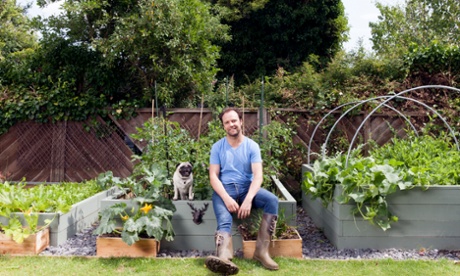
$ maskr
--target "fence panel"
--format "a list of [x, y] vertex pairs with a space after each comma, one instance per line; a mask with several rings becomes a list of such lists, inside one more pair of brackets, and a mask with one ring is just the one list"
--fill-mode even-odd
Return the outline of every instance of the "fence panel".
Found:
[[[131, 159], [133, 152], [129, 145], [129, 135], [135, 133], [137, 127], [141, 127], [152, 115], [151, 109], [138, 109], [138, 116], [129, 120], [113, 120], [114, 124], [107, 124], [100, 118], [96, 119], [99, 124], [93, 125], [89, 122], [64, 122], [44, 124], [32, 122], [23, 122], [14, 126], [6, 133], [0, 136], [0, 171], [9, 175], [7, 180], [18, 181], [25, 177], [28, 182], [50, 182], [73, 181], [77, 182], [94, 178], [100, 173], [111, 170], [115, 176], [126, 177], [132, 172], [133, 166]], [[311, 139], [311, 153], [319, 153], [322, 146], [332, 126], [340, 117], [340, 113], [334, 113], [324, 122], [324, 126], [320, 126], [312, 139], [313, 131], [319, 121], [318, 115], [314, 116], [305, 110], [283, 109], [274, 109], [264, 112], [262, 117], [267, 118], [267, 124], [271, 119], [284, 123], [294, 119], [297, 125], [294, 143], [307, 150]], [[362, 127], [354, 146], [360, 143], [365, 143], [371, 139], [380, 145], [384, 144], [396, 135], [401, 137], [405, 135], [407, 128], [406, 122], [399, 116], [388, 114], [374, 114]], [[207, 124], [213, 118], [212, 110], [196, 108], [194, 109], [166, 109], [161, 115], [165, 114], [169, 120], [178, 122], [182, 127], [188, 130], [193, 137], [197, 138], [200, 133], [204, 134], [208, 132]], [[328, 143], [329, 151], [340, 150], [336, 147], [349, 143], [367, 115], [361, 113], [356, 115], [347, 116], [340, 121], [332, 132]], [[247, 109], [244, 114], [244, 134], [251, 135], [259, 129], [259, 121], [260, 115], [258, 109]], [[297, 150], [292, 155], [303, 163], [307, 162], [307, 157], [304, 152]], [[410, 114], [411, 120], [422, 121], [427, 117], [425, 113]]]
[[29, 182], [52, 182], [73, 181], [77, 182], [96, 177], [99, 173], [111, 170], [115, 176], [126, 177], [131, 173], [133, 165], [130, 159], [132, 152], [124, 141], [124, 134], [112, 128], [99, 118], [97, 127], [90, 127], [89, 132], [83, 128], [90, 123], [72, 122], [63, 122], [42, 124], [34, 122], [22, 122], [15, 125], [6, 133], [0, 136], [0, 171], [8, 175], [8, 180], [19, 181], [24, 178]]

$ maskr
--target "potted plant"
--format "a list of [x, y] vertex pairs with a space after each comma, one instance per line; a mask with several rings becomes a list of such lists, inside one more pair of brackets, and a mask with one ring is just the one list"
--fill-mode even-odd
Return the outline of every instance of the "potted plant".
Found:
[[[280, 210], [275, 231], [274, 231], [269, 249], [270, 256], [275, 257], [283, 257], [302, 258], [302, 239], [296, 228], [293, 226], [288, 225], [284, 210]], [[252, 213], [250, 217], [242, 223], [238, 225], [238, 230], [242, 237], [242, 249], [244, 258], [252, 259], [255, 251], [258, 232], [262, 218], [262, 214], [261, 210]]]
[[155, 257], [159, 249], [159, 243], [163, 238], [169, 241], [173, 241], [175, 235], [171, 221], [175, 208], [171, 201], [163, 196], [164, 185], [171, 185], [170, 181], [166, 178], [166, 173], [154, 164], [147, 166], [139, 165], [136, 173], [129, 177], [122, 179], [113, 177], [110, 172], [100, 176], [99, 181], [105, 185], [111, 184], [115, 184], [122, 188], [121, 191], [125, 191], [126, 186], [134, 196], [129, 199], [129, 205], [125, 202], [121, 202], [104, 209], [100, 213], [100, 221], [95, 233], [99, 235], [97, 239], [97, 256], [105, 257], [118, 256], [140, 257], [147, 256]]

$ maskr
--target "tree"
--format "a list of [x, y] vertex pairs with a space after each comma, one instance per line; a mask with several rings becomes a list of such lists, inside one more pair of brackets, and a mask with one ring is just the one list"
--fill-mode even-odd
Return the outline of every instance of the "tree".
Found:
[[220, 23], [220, 17], [213, 13], [210, 5], [197, 0], [128, 0], [118, 1], [88, 0], [76, 1], [66, 0], [63, 5], [64, 14], [47, 19], [42, 31], [44, 44], [55, 45], [62, 45], [62, 43], [52, 43], [64, 39], [69, 46], [81, 48], [94, 53], [101, 61], [100, 67], [108, 69], [116, 79], [107, 78], [116, 82], [116, 86], [109, 84], [113, 88], [110, 96], [117, 100], [126, 99], [132, 101], [133, 98], [143, 100], [144, 105], [154, 98], [155, 83], [158, 83], [158, 99], [164, 104], [173, 107], [195, 102], [202, 92], [210, 89], [212, 81], [217, 71], [215, 62], [219, 56], [219, 48], [214, 42], [229, 39], [226, 26]]
[[234, 0], [230, 1], [226, 0], [208, 0], [208, 2], [212, 3], [219, 11], [223, 16], [224, 20], [230, 22], [239, 20], [249, 15], [250, 13], [264, 8], [265, 4], [271, 0], [254, 0], [250, 1], [246, 0]]
[[270, 0], [261, 8], [246, 12], [240, 20], [229, 20], [223, 21], [231, 26], [232, 40], [222, 45], [222, 57], [217, 64], [223, 69], [221, 76], [234, 75], [237, 82], [243, 82], [246, 76], [253, 80], [265, 75], [273, 75], [280, 66], [289, 71], [300, 66], [311, 55], [318, 55], [324, 64], [340, 49], [347, 30], [347, 20], [344, 14], [344, 8], [341, 0], [310, 1]]
[[460, 38], [460, 22], [458, 19], [460, 12], [460, 2], [456, 0], [406, 0], [405, 4], [401, 5], [388, 6], [378, 2], [376, 5], [381, 14], [378, 22], [369, 24], [372, 36], [373, 48], [378, 55], [385, 56], [400, 56], [406, 53], [411, 44], [415, 44], [422, 47], [427, 47], [435, 40], [447, 45], [457, 45]]
[[25, 14], [26, 8], [16, 5], [16, 0], [4, 0], [0, 2], [0, 84], [8, 84], [8, 76], [14, 73], [23, 60], [23, 58], [33, 52], [37, 45], [37, 39], [32, 30], [29, 19]]

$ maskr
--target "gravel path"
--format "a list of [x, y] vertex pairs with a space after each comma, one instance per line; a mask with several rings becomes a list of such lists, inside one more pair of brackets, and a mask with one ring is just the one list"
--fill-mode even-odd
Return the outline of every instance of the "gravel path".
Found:
[[[423, 251], [417, 250], [385, 249], [387, 250], [359, 249], [355, 249], [337, 250], [314, 224], [306, 212], [300, 207], [297, 208], [297, 228], [303, 240], [302, 250], [305, 259], [382, 259], [391, 258], [396, 260], [413, 259], [427, 260], [430, 259], [447, 259], [457, 261], [460, 259], [460, 251], [452, 251], [432, 249]], [[94, 228], [89, 227], [65, 243], [56, 247], [50, 246], [39, 255], [45, 256], [96, 256], [96, 236], [92, 234]], [[194, 250], [190, 251], [186, 250], [182, 251], [170, 251], [160, 250], [158, 257], [203, 257], [212, 254], [213, 252], [200, 251]], [[242, 252], [238, 251], [235, 255], [238, 257], [242, 257]]]

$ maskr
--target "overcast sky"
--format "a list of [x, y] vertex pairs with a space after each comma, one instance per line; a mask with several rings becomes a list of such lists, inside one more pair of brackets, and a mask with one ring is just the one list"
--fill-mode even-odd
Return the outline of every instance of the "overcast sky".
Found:
[[[348, 23], [350, 27], [350, 40], [344, 44], [344, 48], [348, 51], [356, 48], [360, 39], [362, 39], [364, 47], [369, 50], [371, 49], [372, 45], [370, 39], [371, 35], [371, 31], [369, 27], [369, 22], [378, 22], [379, 10], [375, 7], [376, 0], [342, 0], [345, 8], [345, 14], [348, 19]], [[401, 4], [405, 2], [404, 0], [377, 0], [381, 3], [387, 5], [394, 6], [397, 4]]]
[[[377, 22], [379, 13], [378, 9], [375, 6], [375, 2], [378, 1], [384, 4], [393, 5], [400, 3], [404, 3], [404, 0], [342, 0], [345, 7], [345, 14], [348, 19], [350, 27], [350, 40], [344, 44], [344, 48], [348, 51], [356, 48], [358, 44], [359, 39], [362, 39], [364, 47], [369, 50], [371, 49], [371, 44], [370, 40], [371, 35], [369, 26], [369, 22]], [[40, 15], [45, 17], [59, 12], [59, 3], [54, 3], [43, 9], [33, 6], [27, 13], [32, 16]], [[29, 0], [19, 0], [17, 1], [23, 5], [35, 1]]]

